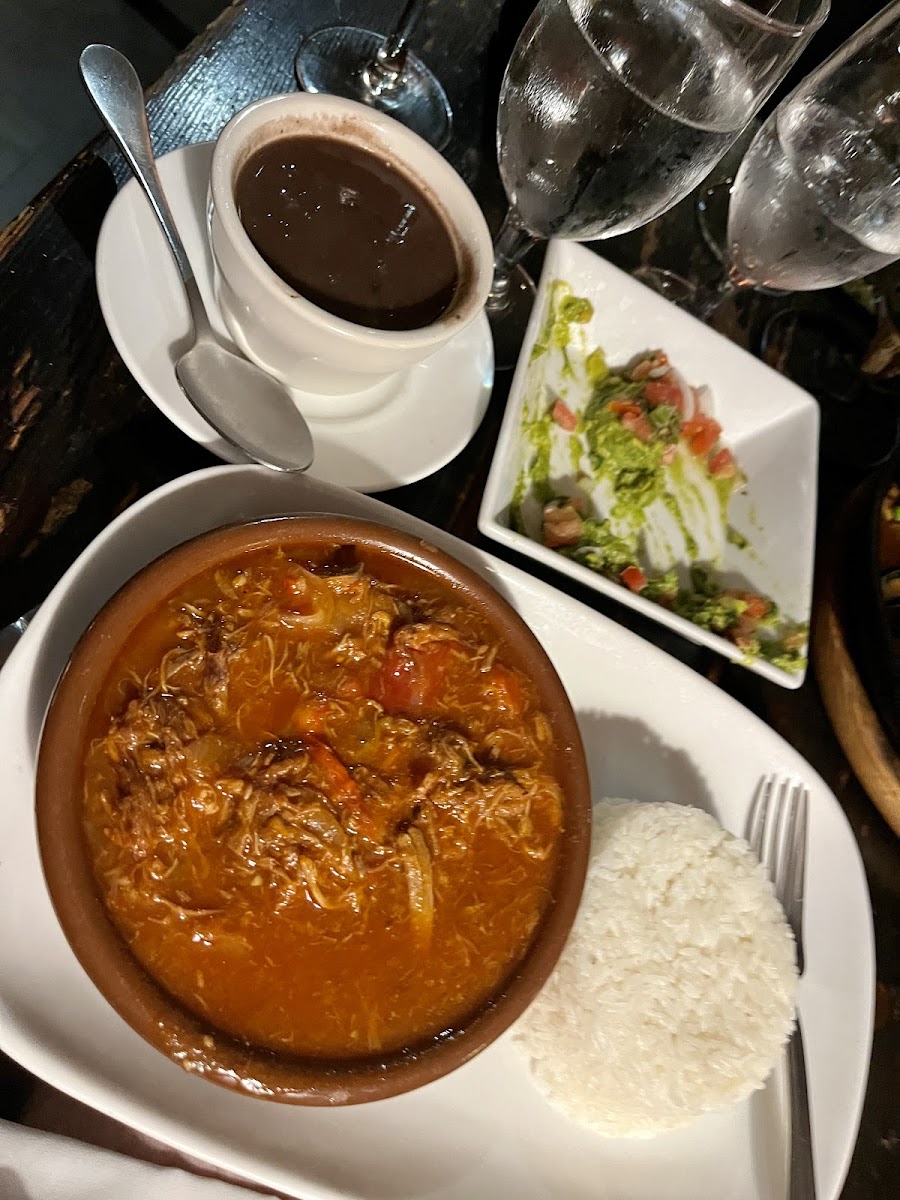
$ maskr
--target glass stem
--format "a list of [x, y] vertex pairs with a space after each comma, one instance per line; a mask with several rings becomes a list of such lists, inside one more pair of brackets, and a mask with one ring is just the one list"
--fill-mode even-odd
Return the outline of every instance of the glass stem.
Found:
[[754, 289], [756, 284], [738, 272], [737, 268], [732, 265], [727, 272], [714, 283], [704, 288], [699, 289], [693, 302], [689, 304], [690, 311], [699, 319], [705, 322], [709, 320], [722, 304], [740, 291]]
[[525, 228], [515, 208], [511, 206], [508, 210], [494, 243], [494, 273], [491, 288], [485, 306], [487, 312], [492, 315], [496, 315], [508, 308], [512, 273], [527, 251], [540, 239]]
[[375, 96], [380, 96], [393, 91], [400, 85], [406, 62], [409, 40], [424, 11], [424, 0], [407, 0], [396, 25], [393, 30], [383, 41], [375, 57], [363, 70], [362, 75], [365, 82]]

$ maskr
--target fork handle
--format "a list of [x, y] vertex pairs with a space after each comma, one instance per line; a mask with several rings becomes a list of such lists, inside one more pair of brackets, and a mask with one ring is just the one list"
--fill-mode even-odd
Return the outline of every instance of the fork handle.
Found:
[[791, 1139], [788, 1200], [816, 1200], [816, 1192], [812, 1148], [807, 1078], [803, 1037], [798, 1013], [796, 1026], [788, 1044], [788, 1061], [791, 1102]]

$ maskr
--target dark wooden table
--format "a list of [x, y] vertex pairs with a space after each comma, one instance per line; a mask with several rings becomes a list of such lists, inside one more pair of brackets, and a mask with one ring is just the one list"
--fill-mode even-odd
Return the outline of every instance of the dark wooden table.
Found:
[[[101, 139], [81, 154], [27, 210], [0, 234], [0, 430], [0, 627], [39, 601], [82, 549], [120, 510], [162, 483], [213, 461], [160, 415], [129, 375], [110, 341], [99, 310], [92, 273], [98, 226], [123, 174], [109, 143]], [[866, 865], [875, 916], [879, 980], [872, 1068], [858, 1144], [843, 1194], [844, 1200], [897, 1200], [900, 1187], [900, 845], [856, 781], [829, 727], [814, 677], [797, 692], [788, 692], [683, 641], [617, 605], [571, 585], [573, 594], [692, 665], [769, 722], [813, 764], [837, 795], [856, 833]], [[335, 20], [387, 27], [397, 5], [356, 0], [246, 0], [231, 7], [191, 45], [150, 92], [151, 119], [158, 153], [214, 136], [233, 113], [256, 97], [294, 89], [291, 60], [302, 33]], [[493, 150], [495, 105], [502, 69], [529, 5], [515, 0], [432, 0], [416, 44], [442, 78], [456, 114], [455, 136], [446, 154], [473, 188], [495, 228], [504, 204]], [[510, 377], [499, 375], [484, 425], [468, 448], [449, 465], [423, 482], [382, 495], [384, 500], [479, 544], [474, 520], [504, 407]], [[690, 202], [639, 233], [603, 245], [603, 252], [626, 268], [646, 260], [700, 274], [712, 268], [698, 241]], [[720, 330], [756, 350], [767, 320], [784, 301], [751, 296], [717, 314]], [[834, 510], [865, 471], [830, 454], [825, 437], [821, 478], [820, 532], [827, 537]], [[835, 0], [831, 26], [809, 53], [826, 52], [878, 5]], [[866, 321], [841, 293], [820, 293], [805, 305], [846, 325]], [[8, 1063], [0, 1071], [2, 1114], [15, 1117], [30, 1084]], [[793, 371], [798, 356], [789, 321], [766, 351], [774, 366]]]

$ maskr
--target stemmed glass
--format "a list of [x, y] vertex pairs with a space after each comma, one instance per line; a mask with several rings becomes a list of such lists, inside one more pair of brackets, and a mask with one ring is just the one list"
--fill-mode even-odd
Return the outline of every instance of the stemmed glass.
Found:
[[[701, 316], [709, 316], [728, 294], [741, 289], [762, 287], [777, 291], [809, 291], [835, 286], [873, 272], [900, 258], [900, 0], [893, 1], [796, 87], [761, 126], [745, 154], [732, 186], [728, 215], [725, 276], [714, 289], [686, 289], [687, 306]], [[670, 276], [676, 287], [684, 281]]]
[[495, 243], [495, 275], [487, 309], [493, 328], [498, 366], [513, 360], [531, 298], [517, 266], [528, 249], [541, 238], [603, 239], [640, 227], [678, 203], [705, 176], [776, 87], [827, 15], [830, 0], [542, 0], [520, 35], [507, 68], [500, 99], [497, 134], [499, 166], [510, 207]]
[[441, 83], [426, 65], [409, 50], [409, 41], [424, 11], [426, 0], [407, 0], [392, 32], [386, 36], [365, 29], [349, 26], [325, 27], [307, 36], [301, 43], [295, 61], [295, 69], [299, 84], [307, 91], [333, 94], [356, 100], [383, 111], [406, 125], [440, 150], [449, 142], [452, 125], [452, 111]]

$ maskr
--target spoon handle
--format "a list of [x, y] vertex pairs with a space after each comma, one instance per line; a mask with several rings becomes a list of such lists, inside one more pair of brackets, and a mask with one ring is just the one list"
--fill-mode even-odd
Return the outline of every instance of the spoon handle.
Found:
[[84, 49], [79, 59], [82, 77], [93, 102], [147, 196], [167, 239], [183, 281], [187, 285], [193, 280], [194, 274], [163, 191], [154, 159], [141, 83], [133, 65], [123, 54], [107, 44], [91, 44]]

